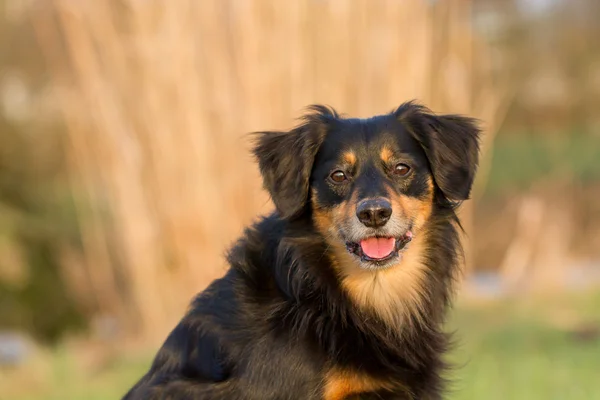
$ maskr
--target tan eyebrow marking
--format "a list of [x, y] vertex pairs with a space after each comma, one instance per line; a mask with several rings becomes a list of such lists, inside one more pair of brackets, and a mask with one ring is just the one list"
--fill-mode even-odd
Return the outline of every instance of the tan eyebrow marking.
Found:
[[343, 153], [342, 157], [344, 161], [351, 165], [354, 165], [356, 162], [356, 156], [353, 151], [348, 151]]
[[393, 155], [392, 151], [386, 146], [384, 146], [381, 150], [380, 155], [381, 159], [386, 163], [388, 163]]

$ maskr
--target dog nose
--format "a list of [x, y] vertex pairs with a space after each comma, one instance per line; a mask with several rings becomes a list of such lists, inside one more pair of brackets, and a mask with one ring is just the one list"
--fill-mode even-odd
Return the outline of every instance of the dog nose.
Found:
[[367, 227], [376, 228], [380, 227], [386, 224], [392, 214], [392, 210], [390, 202], [386, 199], [382, 198], [377, 198], [375, 199], [370, 199], [360, 202], [357, 208], [356, 214], [359, 220]]

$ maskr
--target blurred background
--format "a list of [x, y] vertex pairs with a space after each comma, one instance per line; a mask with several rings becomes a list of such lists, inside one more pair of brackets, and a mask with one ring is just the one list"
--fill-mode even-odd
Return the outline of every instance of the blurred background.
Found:
[[155, 350], [181, 316], [192, 296], [225, 271], [223, 253], [247, 223], [272, 209], [249, 153], [248, 131], [291, 128], [307, 104], [326, 103], [343, 113], [363, 117], [386, 112], [414, 97], [437, 112], [463, 113], [482, 119], [484, 157], [471, 201], [460, 211], [467, 231], [465, 272], [448, 330], [456, 330], [457, 348], [449, 357], [460, 367], [452, 373], [452, 399], [600, 399], [600, 87], [600, 2], [593, 0], [303, 0], [293, 1], [227, 0], [102, 0], [0, 0], [0, 399], [118, 399], [148, 367]]

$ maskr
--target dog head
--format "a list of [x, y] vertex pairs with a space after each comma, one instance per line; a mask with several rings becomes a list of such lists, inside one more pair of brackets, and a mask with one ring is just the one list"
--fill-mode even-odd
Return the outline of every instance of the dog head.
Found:
[[266, 186], [281, 217], [286, 219], [311, 218], [316, 228], [325, 238], [328, 244], [346, 255], [356, 267], [365, 270], [380, 270], [389, 268], [401, 262], [404, 252], [420, 234], [437, 205], [447, 205], [467, 199], [472, 185], [478, 160], [478, 129], [472, 119], [453, 115], [435, 115], [424, 107], [411, 102], [404, 104], [391, 113], [367, 119], [342, 118], [334, 111], [322, 106], [313, 106], [300, 125], [289, 132], [261, 132], [254, 150]]

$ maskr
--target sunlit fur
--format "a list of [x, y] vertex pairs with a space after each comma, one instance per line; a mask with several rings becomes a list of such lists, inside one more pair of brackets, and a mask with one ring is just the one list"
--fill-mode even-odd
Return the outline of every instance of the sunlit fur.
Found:
[[[186, 315], [167, 338], [146, 375], [126, 394], [125, 399], [217, 399], [238, 400], [301, 399], [440, 399], [443, 393], [446, 365], [442, 358], [450, 343], [442, 327], [457, 273], [461, 251], [455, 207], [468, 197], [477, 164], [479, 131], [471, 119], [458, 116], [438, 116], [416, 103], [405, 103], [392, 113], [367, 119], [344, 118], [324, 106], [313, 106], [297, 127], [288, 132], [258, 132], [254, 151], [265, 183], [277, 210], [249, 227], [228, 253], [229, 271], [197, 296]], [[350, 252], [345, 243], [374, 235], [403, 236], [409, 229], [414, 239], [387, 263], [373, 263]], [[368, 228], [357, 219], [356, 211], [359, 201], [374, 196], [389, 199], [393, 212], [384, 227]], [[391, 172], [398, 160], [410, 164], [412, 173], [400, 178]], [[350, 178], [340, 184], [329, 180], [330, 172], [342, 168]]]

